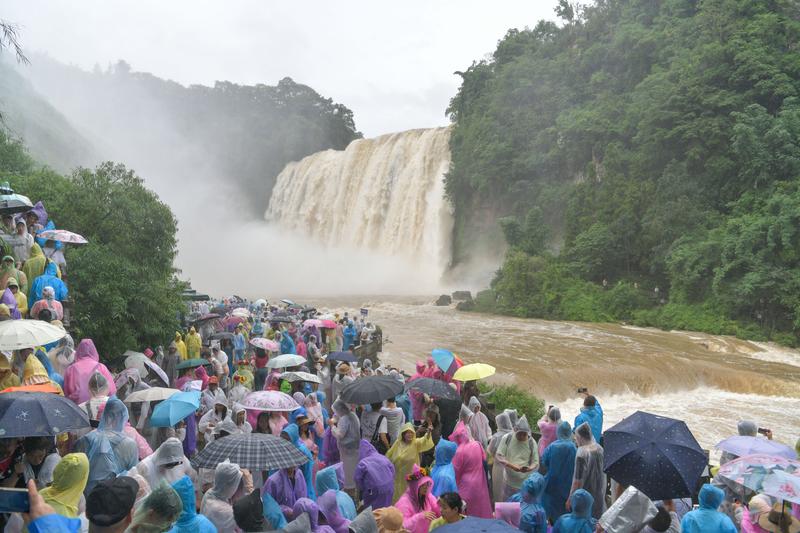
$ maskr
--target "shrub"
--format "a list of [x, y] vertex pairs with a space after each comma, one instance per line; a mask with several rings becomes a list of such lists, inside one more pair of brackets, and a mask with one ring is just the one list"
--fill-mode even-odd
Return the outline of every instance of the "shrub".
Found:
[[515, 384], [505, 385], [490, 384], [480, 381], [479, 386], [482, 395], [486, 395], [487, 399], [495, 405], [495, 412], [499, 413], [506, 409], [516, 409], [519, 416], [526, 415], [528, 422], [533, 430], [536, 426], [536, 422], [544, 415], [544, 401], [523, 390]]

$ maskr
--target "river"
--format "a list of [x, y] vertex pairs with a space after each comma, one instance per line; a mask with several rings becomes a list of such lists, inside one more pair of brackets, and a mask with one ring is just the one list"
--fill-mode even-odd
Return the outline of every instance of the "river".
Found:
[[800, 352], [765, 343], [748, 342], [729, 337], [685, 332], [670, 332], [622, 325], [558, 322], [459, 312], [451, 308], [431, 305], [432, 298], [341, 297], [301, 299], [334, 309], [357, 311], [359, 307], [368, 307], [370, 320], [380, 324], [389, 342], [384, 345], [383, 360], [409, 371], [435, 347], [449, 348], [467, 362], [486, 362], [498, 368], [492, 381], [513, 382], [561, 408], [562, 416], [571, 421], [580, 409], [577, 387], [586, 387], [597, 396], [604, 410], [606, 428], [637, 410], [685, 420], [703, 447], [710, 448], [720, 440], [736, 432], [736, 421], [746, 418], [773, 430], [776, 439], [792, 446], [800, 434]]

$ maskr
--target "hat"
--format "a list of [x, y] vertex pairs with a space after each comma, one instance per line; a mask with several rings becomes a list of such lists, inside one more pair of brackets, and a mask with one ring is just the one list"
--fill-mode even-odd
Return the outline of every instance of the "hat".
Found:
[[2, 262], [8, 261], [9, 260], [13, 262], [15, 261], [14, 257], [10, 255], [7, 255], [2, 258]]
[[311, 418], [305, 415], [300, 415], [296, 417], [295, 423], [299, 426], [310, 423], [314, 423], [314, 419]]
[[130, 512], [135, 502], [139, 486], [133, 478], [126, 476], [122, 476], [111, 479], [99, 481], [88, 495], [86, 499], [86, 516], [92, 524], [103, 527], [115, 525], [124, 519]]
[[403, 531], [403, 515], [397, 508], [392, 506], [376, 510], [374, 514], [379, 527], [379, 531], [389, 533]]
[[7, 286], [8, 287], [14, 286], [19, 287], [19, 285], [16, 279], [12, 277], [8, 279]]
[[217, 376], [211, 376], [208, 381], [210, 385], [210, 383], [218, 384], [219, 382], [219, 380]]
[[346, 374], [350, 373], [351, 369], [350, 365], [344, 362], [342, 364], [341, 362], [337, 368], [337, 373], [342, 374]]
[[[800, 522], [792, 516], [790, 510], [784, 509], [782, 503], [778, 503], [773, 506], [771, 511], [763, 513], [759, 516], [758, 525], [763, 529], [770, 532], [779, 533], [785, 531], [789, 533], [800, 533]], [[784, 530], [780, 528], [782, 522], [788, 525], [788, 528]]]

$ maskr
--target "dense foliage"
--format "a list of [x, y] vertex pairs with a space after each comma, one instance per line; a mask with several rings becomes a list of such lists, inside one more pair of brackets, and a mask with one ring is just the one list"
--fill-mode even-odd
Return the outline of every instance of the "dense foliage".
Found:
[[104, 163], [93, 170], [80, 168], [68, 177], [39, 166], [28, 156], [22, 144], [0, 132], [0, 181], [8, 181], [17, 192], [42, 201], [58, 227], [77, 232], [89, 239], [88, 245], [66, 247], [67, 269], [65, 278], [69, 286], [74, 312], [71, 325], [78, 337], [92, 337], [103, 357], [112, 359], [118, 357], [126, 350], [163, 344], [179, 326], [178, 317], [182, 304], [180, 297], [182, 286], [177, 280], [172, 266], [176, 251], [176, 221], [170, 209], [142, 184], [142, 180], [122, 165]]
[[506, 385], [490, 384], [482, 381], [478, 383], [482, 394], [490, 402], [494, 404], [495, 413], [499, 413], [506, 409], [512, 409], [516, 410], [519, 416], [526, 415], [529, 424], [532, 428], [536, 428], [536, 423], [544, 414], [545, 410], [544, 401], [539, 398], [532, 395], [529, 390], [524, 390], [515, 385]]
[[[479, 308], [518, 315], [581, 320], [630, 320], [651, 325], [697, 329], [796, 342], [800, 331], [800, 190], [800, 8], [791, 0], [597, 0], [584, 8], [561, 1], [557, 11], [564, 25], [543, 21], [532, 29], [508, 31], [489, 60], [475, 63], [463, 74], [463, 84], [448, 108], [455, 125], [451, 141], [453, 163], [445, 187], [456, 208], [456, 260], [466, 260], [475, 234], [490, 231], [504, 234], [510, 250], [488, 293], [480, 299]], [[486, 224], [484, 212], [498, 215]]]
[[342, 149], [361, 134], [356, 130], [351, 109], [320, 95], [310, 87], [284, 77], [275, 87], [261, 84], [251, 86], [219, 81], [212, 87], [200, 85], [185, 86], [147, 73], [134, 71], [123, 60], [103, 71], [98, 67], [92, 72], [61, 64], [43, 56], [33, 56], [25, 72], [39, 92], [81, 130], [90, 133], [98, 151], [116, 160], [145, 162], [153, 168], [175, 169], [174, 175], [191, 167], [194, 174], [192, 182], [186, 183], [186, 194], [192, 194], [192, 185], [204, 178], [215, 184], [228, 181], [258, 216], [263, 215], [275, 178], [287, 163], [325, 149]]

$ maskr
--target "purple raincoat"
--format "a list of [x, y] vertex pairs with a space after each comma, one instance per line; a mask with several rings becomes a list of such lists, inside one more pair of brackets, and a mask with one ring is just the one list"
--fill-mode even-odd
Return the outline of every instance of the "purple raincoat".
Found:
[[192, 457], [197, 451], [197, 422], [195, 414], [193, 413], [184, 419], [186, 426], [186, 435], [183, 441], [184, 454], [188, 457]]
[[391, 506], [393, 497], [395, 469], [391, 461], [379, 453], [369, 441], [362, 439], [360, 443], [360, 459], [354, 474], [355, 483], [364, 502], [364, 507], [372, 506], [373, 510]]
[[338, 449], [337, 440], [333, 434], [329, 426], [325, 431], [322, 447], [321, 460], [327, 465], [331, 465], [340, 462], [340, 457]]
[[16, 299], [10, 289], [5, 289], [3, 293], [2, 298], [0, 302], [8, 306], [10, 311], [11, 319], [21, 319], [22, 317], [20, 312], [18, 309]]
[[293, 512], [294, 516], [298, 516], [303, 513], [307, 513], [310, 521], [311, 533], [335, 533], [333, 529], [326, 525], [319, 525], [319, 508], [315, 502], [307, 498], [299, 498], [293, 507]]
[[294, 518], [293, 513], [293, 507], [298, 499], [307, 497], [306, 482], [301, 469], [295, 469], [295, 478], [293, 484], [284, 468], [269, 476], [261, 492], [268, 492], [279, 505], [287, 520], [290, 521]]
[[339, 511], [336, 491], [332, 490], [328, 490], [322, 495], [318, 497], [317, 503], [327, 522], [331, 529], [336, 533], [349, 533], [349, 527], [350, 521], [344, 518]]

